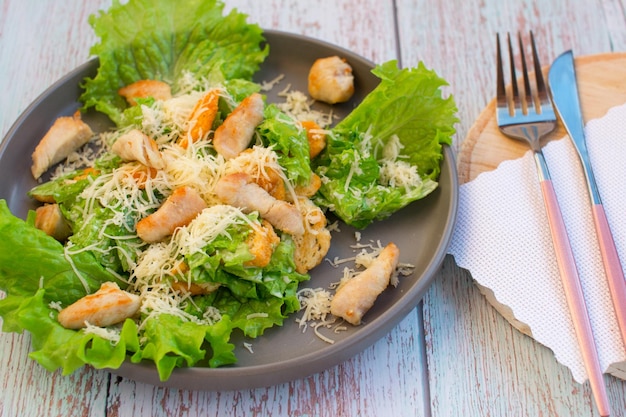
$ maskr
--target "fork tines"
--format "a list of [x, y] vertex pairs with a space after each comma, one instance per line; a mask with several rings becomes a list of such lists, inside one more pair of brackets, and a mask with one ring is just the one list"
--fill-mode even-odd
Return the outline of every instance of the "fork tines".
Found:
[[501, 51], [500, 37], [497, 33], [497, 103], [499, 108], [509, 107], [509, 115], [512, 116], [519, 112], [524, 115], [532, 113], [540, 114], [545, 108], [541, 107], [550, 103], [538, 55], [534, 37], [531, 30], [530, 37], [532, 51], [534, 76], [535, 80], [535, 89], [531, 88], [531, 84], [521, 34], [518, 33], [518, 40], [522, 73], [523, 88], [521, 94], [515, 67], [515, 57], [511, 37], [507, 32], [508, 53], [509, 57], [511, 84], [510, 94], [507, 94], [504, 73], [504, 68]]

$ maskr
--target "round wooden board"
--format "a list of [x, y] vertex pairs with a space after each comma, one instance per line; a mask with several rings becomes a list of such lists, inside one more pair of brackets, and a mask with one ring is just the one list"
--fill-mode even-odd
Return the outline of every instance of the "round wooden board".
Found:
[[[626, 53], [608, 53], [578, 57], [575, 61], [579, 92], [585, 122], [604, 116], [610, 108], [626, 103]], [[529, 149], [528, 144], [508, 138], [499, 132], [495, 116], [495, 97], [481, 113], [461, 145], [457, 160], [459, 180], [461, 185], [475, 179], [480, 173], [494, 170], [501, 162], [522, 157]], [[532, 329], [515, 318], [511, 309], [497, 300], [492, 290], [481, 285], [476, 284], [491, 304], [519, 331], [532, 337]], [[557, 128], [546, 140], [561, 139], [567, 134], [560, 122]], [[548, 68], [543, 68], [547, 79]]]
[[[576, 71], [578, 80], [580, 100], [583, 108], [583, 114], [585, 121], [601, 117], [612, 107], [626, 103], [626, 53], [605, 53], [607, 54], [590, 55], [575, 58]], [[482, 112], [470, 130], [461, 146], [457, 159], [459, 180], [461, 185], [474, 179], [481, 173], [495, 169], [502, 161], [519, 158], [530, 149], [526, 144], [509, 138], [501, 134], [497, 126], [495, 115], [495, 97]], [[547, 140], [562, 138], [567, 134], [560, 123], [558, 127]], [[547, 67], [544, 71], [547, 76]]]

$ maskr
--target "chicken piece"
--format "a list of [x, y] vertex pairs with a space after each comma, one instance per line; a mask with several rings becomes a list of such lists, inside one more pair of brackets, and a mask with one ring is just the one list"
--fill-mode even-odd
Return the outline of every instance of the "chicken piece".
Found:
[[218, 197], [226, 203], [239, 208], [247, 213], [258, 211], [261, 217], [266, 220], [278, 229], [293, 235], [299, 235], [304, 233], [304, 226], [302, 216], [298, 209], [294, 205], [282, 200], [278, 200], [270, 195], [267, 191], [253, 181], [253, 179], [250, 175], [243, 173], [233, 173], [220, 178], [215, 187], [215, 192]]
[[248, 245], [250, 252], [254, 255], [254, 259], [248, 261], [243, 265], [262, 268], [268, 265], [271, 260], [274, 250], [280, 241], [271, 224], [267, 221], [263, 220], [261, 226], [257, 229], [253, 229], [252, 233], [247, 237], [246, 244]]
[[397, 266], [399, 255], [399, 250], [394, 243], [389, 243], [380, 253], [370, 266], [358, 275], [352, 278], [338, 288], [336, 293], [331, 301], [331, 313], [337, 317], [341, 317], [348, 322], [354, 325], [359, 325], [363, 316], [373, 305], [377, 297], [389, 284], [391, 276]]
[[343, 59], [337, 56], [317, 59], [310, 69], [308, 77], [308, 89], [310, 96], [316, 100], [332, 104], [348, 101], [352, 96], [354, 92], [354, 79], [351, 66]]
[[159, 169], [165, 169], [166, 163], [155, 141], [137, 129], [133, 129], [118, 138], [111, 148], [112, 152], [119, 156], [125, 161], [136, 161], [148, 167]]
[[326, 145], [326, 133], [318, 124], [313, 121], [302, 121], [300, 123], [307, 133], [307, 137], [309, 145], [309, 153], [310, 159], [312, 159], [319, 155]]
[[273, 197], [279, 200], [286, 200], [287, 194], [286, 188], [283, 179], [279, 173], [275, 169], [271, 168], [266, 168], [265, 172], [267, 176], [261, 176], [254, 181], [265, 190]]
[[157, 211], [142, 219], [137, 223], [136, 228], [138, 236], [143, 240], [149, 243], [154, 243], [160, 241], [174, 233], [175, 229], [187, 225], [203, 210], [207, 207], [206, 203], [195, 189], [187, 186], [176, 188]]
[[235, 157], [249, 146], [257, 126], [263, 121], [264, 101], [262, 97], [259, 93], [254, 93], [247, 97], [227, 116], [222, 125], [217, 128], [214, 135], [213, 141], [216, 151], [226, 159], [230, 159]]
[[117, 284], [113, 282], [106, 282], [101, 285], [99, 290], [78, 300], [58, 313], [58, 322], [64, 327], [70, 329], [78, 329], [86, 327], [86, 323], [96, 326], [103, 327], [119, 323], [135, 315], [138, 311], [140, 307], [140, 296], [121, 290]]
[[202, 97], [196, 104], [189, 117], [189, 129], [183, 136], [179, 144], [184, 148], [187, 148], [190, 140], [193, 143], [204, 137], [206, 137], [212, 126], [218, 111], [218, 107], [219, 95], [217, 90], [211, 90]]
[[90, 127], [82, 121], [80, 112], [76, 111], [72, 117], [58, 117], [54, 123], [36, 147], [32, 155], [32, 162], [31, 171], [34, 178], [37, 179], [53, 165], [63, 160], [73, 152], [88, 142], [94, 134]]
[[304, 220], [307, 225], [304, 234], [293, 237], [295, 248], [294, 256], [297, 272], [304, 274], [321, 263], [328, 252], [331, 242], [331, 236], [330, 231], [326, 228], [327, 220], [322, 210], [306, 197], [300, 197], [298, 205], [303, 216]]
[[151, 97], [157, 100], [167, 100], [172, 97], [170, 86], [164, 82], [156, 80], [140, 80], [119, 89], [118, 94], [125, 98], [130, 105], [133, 106], [137, 104], [136, 99], [139, 98], [146, 98]]
[[267, 191], [271, 195], [277, 199], [282, 200], [287, 200], [287, 190], [285, 184], [285, 177], [280, 166], [277, 161], [273, 161], [265, 153], [265, 151], [259, 151], [260, 147], [256, 147], [246, 149], [235, 158], [230, 160], [227, 172], [241, 172], [249, 174], [257, 184]]
[[70, 236], [72, 232], [70, 227], [63, 215], [58, 204], [47, 204], [36, 209], [35, 220], [35, 227], [43, 231], [48, 235], [59, 241], [64, 241]]

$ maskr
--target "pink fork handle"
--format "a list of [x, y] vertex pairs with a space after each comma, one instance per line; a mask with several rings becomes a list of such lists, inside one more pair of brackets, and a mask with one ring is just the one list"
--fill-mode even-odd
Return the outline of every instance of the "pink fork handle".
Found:
[[566, 298], [587, 373], [598, 410], [601, 416], [607, 416], [611, 413], [609, 405], [594, 339], [575, 261], [561, 212], [551, 180], [545, 179], [540, 182], [549, 222], [550, 229], [556, 254], [556, 258]]
[[607, 277], [608, 284], [622, 338], [622, 342], [626, 345], [626, 283], [620, 261], [610, 228], [608, 223], [604, 209], [602, 204], [593, 204], [592, 210], [600, 248]]

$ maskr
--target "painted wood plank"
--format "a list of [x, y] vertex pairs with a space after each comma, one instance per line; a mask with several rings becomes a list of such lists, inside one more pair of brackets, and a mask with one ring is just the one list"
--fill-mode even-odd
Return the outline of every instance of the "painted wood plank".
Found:
[[[421, 365], [424, 354], [421, 327], [421, 311], [416, 309], [393, 332], [360, 355], [332, 369], [299, 381], [257, 390], [214, 393], [183, 391], [159, 388], [126, 380], [113, 376], [110, 380], [107, 372], [84, 369], [69, 377], [48, 373], [27, 357], [29, 346], [29, 337], [1, 333], [0, 407], [3, 415], [204, 415], [208, 414], [231, 415], [352, 415], [375, 416], [392, 411], [394, 415], [425, 414], [425, 371]], [[46, 88], [65, 73], [89, 58], [88, 48], [95, 40], [87, 21], [87, 16], [99, 8], [108, 6], [109, 1], [92, 1], [75, 4], [57, 1], [20, 1], [6, 0], [1, 4], [0, 29], [0, 89], [7, 92], [0, 103], [0, 131], [3, 137], [19, 113]], [[394, 32], [385, 29], [393, 25], [391, 1], [384, 4], [371, 0], [365, 2], [327, 1], [315, 4], [286, 1], [259, 2], [253, 1], [227, 1], [227, 8], [236, 7], [251, 16], [264, 27], [296, 32], [328, 41], [350, 49], [376, 62], [394, 58], [396, 45]], [[374, 32], [385, 36], [362, 36]]]
[[[528, 415], [585, 416], [598, 415], [593, 405], [588, 384], [581, 385], [572, 380], [569, 370], [557, 362], [551, 351], [513, 328], [484, 298], [473, 283], [470, 274], [458, 268], [448, 256], [443, 271], [423, 301], [432, 413], [438, 416], [459, 415], [459, 409], [467, 416], [524, 416]], [[407, 1], [398, 2], [398, 16], [402, 58], [405, 65], [422, 60], [442, 74], [451, 84], [451, 89], [459, 105], [461, 122], [458, 127], [456, 146], [463, 140], [473, 122], [493, 96], [495, 88], [495, 33], [533, 30], [539, 42], [541, 60], [547, 64], [562, 51], [572, 48], [578, 55], [614, 51], [625, 28], [617, 23], [608, 25], [606, 21], [620, 22], [620, 16], [606, 17], [616, 10], [623, 12], [623, 4], [608, 2], [571, 1], [567, 2], [525, 1], [440, 2], [436, 6], [431, 2]], [[626, 383], [607, 375], [610, 399], [615, 415], [624, 415]], [[430, 19], [419, 19], [426, 14]]]
[[[27, 0], [3, 0], [0, 4], [0, 92], [0, 138], [4, 136], [20, 113], [40, 94], [54, 82], [87, 59], [89, 46], [95, 39], [87, 22], [87, 15], [109, 1], [66, 2]], [[86, 415], [96, 416], [105, 414], [109, 373], [85, 368], [69, 376], [63, 376], [58, 372], [50, 373], [27, 356], [30, 349], [30, 335], [0, 333], [0, 416], [51, 416]]]

